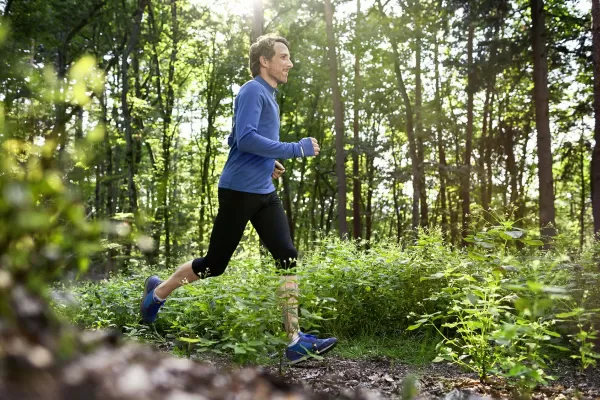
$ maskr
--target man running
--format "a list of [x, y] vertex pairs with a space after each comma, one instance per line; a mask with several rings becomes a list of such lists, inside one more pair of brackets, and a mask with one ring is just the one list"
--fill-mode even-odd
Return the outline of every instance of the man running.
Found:
[[[277, 267], [286, 270], [295, 267], [298, 254], [293, 244], [287, 219], [272, 180], [279, 178], [286, 170], [276, 159], [316, 156], [321, 151], [315, 138], [305, 138], [295, 143], [279, 142], [279, 109], [276, 99], [278, 85], [287, 83], [289, 70], [293, 67], [290, 57], [288, 41], [280, 36], [266, 35], [258, 38], [249, 50], [250, 68], [253, 78], [241, 87], [234, 103], [234, 126], [228, 140], [230, 151], [219, 182], [218, 191], [219, 208], [212, 231], [208, 252], [205, 257], [198, 258], [181, 265], [167, 280], [162, 281], [156, 276], [147, 277], [140, 308], [143, 320], [149, 323], [155, 322], [159, 310], [171, 292], [181, 286], [203, 278], [219, 276], [224, 272], [241, 239], [248, 222], [251, 222], [265, 245], [275, 259]], [[300, 332], [298, 321], [298, 283], [296, 275], [287, 275], [282, 278], [280, 290], [284, 312], [284, 326], [291, 342], [286, 349], [286, 356], [291, 365], [309, 359], [312, 353], [321, 355], [330, 350], [338, 343], [336, 338], [322, 339]]]

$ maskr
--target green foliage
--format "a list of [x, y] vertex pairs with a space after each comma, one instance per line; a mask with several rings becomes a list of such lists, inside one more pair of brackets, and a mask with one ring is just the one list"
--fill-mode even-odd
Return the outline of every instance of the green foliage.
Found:
[[586, 309], [589, 298], [589, 290], [584, 290], [580, 305], [575, 302], [570, 303], [572, 306], [570, 311], [557, 314], [556, 318], [574, 321], [576, 325], [576, 330], [568, 335], [570, 344], [579, 351], [571, 355], [571, 358], [579, 360], [581, 372], [590, 367], [596, 367], [597, 363], [596, 359], [600, 359], [600, 352], [594, 350], [594, 342], [598, 337], [599, 331], [594, 327], [598, 325], [597, 314], [600, 310], [599, 308], [591, 309]]
[[[480, 250], [472, 249], [466, 254], [443, 245], [439, 234], [422, 232], [414, 245], [406, 248], [387, 242], [376, 243], [367, 251], [360, 250], [358, 244], [333, 238], [325, 238], [316, 242], [314, 251], [305, 254], [297, 270], [300, 282], [301, 325], [304, 330], [336, 335], [341, 338], [391, 338], [424, 326], [431, 326], [443, 339], [438, 346], [438, 360], [445, 359], [473, 370], [484, 380], [489, 374], [499, 374], [514, 379], [522, 388], [529, 388], [550, 378], [546, 372], [552, 351], [573, 349], [583, 364], [593, 365], [593, 328], [584, 322], [592, 319], [592, 309], [587, 309], [579, 299], [566, 296], [564, 288], [573, 283], [573, 270], [585, 262], [585, 269], [593, 265], [582, 258], [576, 263], [557, 253], [545, 253], [538, 250], [536, 239], [527, 239], [527, 233], [505, 223], [469, 238]], [[279, 285], [279, 274], [270, 264], [251, 259], [234, 260], [225, 275], [184, 286], [169, 299], [154, 328], [139, 325], [138, 304], [144, 277], [158, 271], [143, 269], [132, 276], [120, 274], [99, 283], [89, 282], [69, 288], [74, 292], [79, 303], [77, 307], [58, 306], [73, 321], [87, 328], [112, 327], [124, 329], [129, 335], [151, 341], [180, 341], [186, 353], [216, 352], [232, 354], [240, 361], [256, 361], [281, 349], [286, 342], [282, 326], [281, 307], [276, 292]], [[382, 347], [371, 343], [345, 349], [345, 354], [363, 355]], [[531, 244], [531, 248], [520, 251], [507, 244], [511, 239]], [[581, 331], [567, 344], [565, 331], [575, 326]], [[408, 316], [416, 316], [417, 309], [426, 311], [410, 326]], [[586, 311], [564, 314], [574, 305]], [[386, 354], [394, 357], [415, 358], [392, 352]], [[596, 281], [589, 279], [586, 284], [592, 287]], [[421, 352], [428, 355], [428, 345]], [[162, 277], [170, 271], [159, 271]]]
[[[527, 238], [527, 232], [515, 229], [509, 221], [466, 238], [474, 245], [468, 251], [469, 259], [456, 266], [448, 266], [438, 273], [422, 278], [426, 280], [441, 280], [445, 282], [443, 289], [429, 297], [427, 301], [438, 305], [435, 311], [418, 316], [413, 312], [416, 322], [407, 329], [412, 330], [425, 326], [432, 326], [441, 336], [436, 361], [446, 360], [475, 371], [483, 381], [492, 373], [504, 376], [512, 380], [525, 393], [539, 384], [546, 384], [551, 377], [547, 372], [552, 350], [572, 351], [564, 345], [564, 334], [558, 331], [559, 322], [569, 317], [572, 321], [562, 327], [573, 326], [573, 319], [577, 324], [578, 332], [570, 335], [576, 358], [580, 360], [583, 369], [595, 363], [592, 340], [595, 334], [591, 320], [593, 310], [584, 308], [585, 301], [577, 301], [566, 288], [574, 283], [574, 270], [582, 267], [570, 261], [568, 257], [557, 252], [543, 252], [532, 248], [517, 252], [511, 244], [517, 241], [536, 248], [543, 243], [537, 240]], [[573, 311], [563, 312], [566, 306], [574, 302], [579, 305]], [[588, 282], [591, 287], [598, 280]]]

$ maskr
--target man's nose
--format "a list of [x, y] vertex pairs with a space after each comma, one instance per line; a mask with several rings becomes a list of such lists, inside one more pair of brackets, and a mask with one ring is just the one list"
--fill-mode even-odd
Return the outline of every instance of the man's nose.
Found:
[[293, 64], [291, 60], [288, 60], [289, 64], [289, 68], [292, 68], [294, 64]]

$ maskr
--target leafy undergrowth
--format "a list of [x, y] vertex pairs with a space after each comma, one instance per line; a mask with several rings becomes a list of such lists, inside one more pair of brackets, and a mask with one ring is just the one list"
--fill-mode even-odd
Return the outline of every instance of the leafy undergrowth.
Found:
[[[558, 239], [552, 251], [541, 251], [539, 240], [528, 238], [526, 232], [503, 222], [467, 238], [473, 244], [465, 250], [456, 250], [444, 245], [440, 235], [422, 233], [412, 245], [403, 247], [391, 242], [379, 242], [366, 251], [352, 242], [327, 239], [315, 243], [313, 249], [304, 255], [297, 269], [301, 287], [300, 306], [303, 331], [344, 338], [336, 354], [352, 358], [385, 357], [415, 364], [446, 360], [474, 372], [483, 383], [493, 376], [503, 377], [525, 393], [552, 381], [552, 367], [556, 359], [571, 358], [577, 361], [581, 371], [594, 366], [599, 356], [593, 342], [597, 340], [598, 276], [593, 249], [572, 254]], [[160, 344], [173, 343], [177, 353], [190, 357], [209, 352], [231, 356], [238, 363], [269, 364], [280, 354], [286, 343], [277, 289], [281, 275], [269, 263], [254, 259], [238, 259], [233, 261], [225, 274], [217, 278], [203, 280], [180, 289], [169, 298], [155, 325], [139, 325], [138, 307], [144, 278], [155, 272], [165, 278], [171, 271], [146, 268], [128, 274], [123, 273], [99, 282], [82, 282], [72, 286], [57, 288], [57, 293], [71, 293], [73, 301], [56, 300], [56, 309], [69, 320], [85, 328], [115, 328], [136, 339]]]

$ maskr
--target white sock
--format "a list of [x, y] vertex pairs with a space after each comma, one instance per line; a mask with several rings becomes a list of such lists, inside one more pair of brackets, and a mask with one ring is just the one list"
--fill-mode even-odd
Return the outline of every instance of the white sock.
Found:
[[291, 346], [295, 344], [299, 341], [300, 337], [298, 333], [299, 332], [295, 332], [293, 336], [292, 340], [289, 344], [289, 346]]
[[165, 300], [166, 299], [163, 299], [157, 296], [155, 292], [154, 291], [153, 297], [154, 301], [159, 302], [161, 302]]

